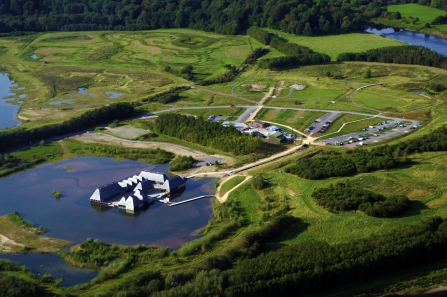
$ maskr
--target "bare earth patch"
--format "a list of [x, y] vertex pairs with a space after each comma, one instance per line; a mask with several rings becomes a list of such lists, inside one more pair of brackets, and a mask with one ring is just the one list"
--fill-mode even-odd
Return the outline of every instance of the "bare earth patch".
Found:
[[108, 128], [107, 130], [114, 135], [118, 136], [119, 137], [133, 139], [147, 134], [148, 133], [145, 129], [136, 128], [130, 125], [125, 125], [120, 127], [114, 128]]
[[254, 89], [265, 89], [266, 87], [267, 86], [260, 83], [257, 84], [253, 84], [250, 86]]
[[[97, 142], [104, 143], [118, 144], [122, 145], [126, 147], [139, 148], [160, 149], [179, 155], [190, 156], [197, 160], [202, 159], [206, 154], [201, 152], [178, 145], [166, 143], [149, 142], [128, 140], [116, 138], [113, 136], [108, 135], [99, 133], [86, 133], [79, 135], [71, 137], [77, 140], [88, 143], [93, 143]], [[233, 158], [225, 156], [217, 155], [212, 155], [215, 157], [221, 158], [223, 163], [227, 165], [232, 165], [236, 162]], [[208, 168], [215, 166], [205, 167]]]

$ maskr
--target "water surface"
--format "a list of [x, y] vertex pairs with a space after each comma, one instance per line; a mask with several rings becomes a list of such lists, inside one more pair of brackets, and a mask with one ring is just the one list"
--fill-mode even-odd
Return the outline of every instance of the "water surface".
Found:
[[0, 73], [0, 129], [3, 129], [7, 127], [11, 127], [16, 126], [22, 123], [16, 119], [19, 108], [19, 106], [8, 103], [5, 97], [13, 95], [15, 93], [11, 93], [11, 89], [12, 83], [7, 74]]
[[88, 89], [86, 88], [78, 88], [78, 93], [80, 94], [87, 95], [91, 97], [96, 97], [92, 94], [87, 92]]
[[83, 268], [83, 269], [71, 266], [56, 254], [35, 254], [31, 253], [29, 254], [18, 254], [0, 255], [0, 258], [8, 259], [12, 261], [17, 262], [28, 267], [30, 271], [36, 274], [51, 274], [56, 279], [62, 278], [64, 280], [60, 285], [66, 287], [89, 282], [98, 275], [99, 271], [93, 269]]
[[[203, 199], [173, 207], [168, 207], [161, 203], [155, 202], [147, 209], [134, 213], [127, 213], [116, 208], [100, 207], [91, 206], [89, 199], [96, 188], [105, 184], [123, 179], [138, 173], [144, 169], [152, 169], [166, 173], [167, 165], [154, 166], [140, 162], [130, 161], [116, 161], [109, 158], [87, 157], [82, 157], [51, 164], [46, 164], [35, 169], [8, 177], [0, 179], [1, 194], [0, 199], [1, 206], [0, 215], [18, 211], [24, 218], [44, 227], [47, 231], [46, 236], [64, 239], [76, 243], [84, 242], [89, 236], [107, 243], [113, 243], [129, 245], [142, 244], [177, 248], [186, 242], [196, 237], [195, 231], [205, 226], [210, 218], [212, 207], [209, 199]], [[198, 196], [214, 193], [213, 179], [192, 179], [187, 181], [186, 190], [174, 201], [178, 201]], [[58, 200], [53, 197], [52, 190], [60, 189], [64, 196]]]
[[121, 93], [113, 91], [106, 91], [105, 94], [110, 96], [108, 97], [111, 99], [115, 99], [123, 95], [125, 95], [125, 93]]
[[435, 51], [439, 53], [447, 56], [447, 39], [431, 35], [415, 32], [404, 30], [390, 28], [378, 29], [374, 28], [370, 28], [365, 31], [367, 32], [387, 37], [404, 42], [408, 44], [426, 47]]

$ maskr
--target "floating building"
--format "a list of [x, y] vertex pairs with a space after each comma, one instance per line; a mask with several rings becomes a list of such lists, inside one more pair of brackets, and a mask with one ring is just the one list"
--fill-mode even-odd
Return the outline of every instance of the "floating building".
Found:
[[[168, 193], [172, 193], [180, 191], [185, 187], [186, 183], [184, 178], [177, 175], [171, 178], [170, 178], [164, 173], [145, 171], [141, 171], [139, 175], [135, 175], [119, 182], [113, 182], [96, 189], [90, 198], [91, 203], [104, 204], [115, 206], [128, 210], [135, 210], [154, 201], [157, 196], [149, 195], [147, 194], [157, 188]], [[120, 195], [122, 196], [118, 203], [108, 203], [112, 200], [117, 201]]]

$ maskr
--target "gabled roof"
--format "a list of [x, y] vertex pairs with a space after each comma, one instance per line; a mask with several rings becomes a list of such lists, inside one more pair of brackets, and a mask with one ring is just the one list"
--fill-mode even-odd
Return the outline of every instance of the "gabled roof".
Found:
[[117, 182], [111, 182], [113, 183], [108, 184], [96, 189], [95, 191], [90, 198], [90, 200], [93, 200], [103, 202], [119, 194], [123, 189]]
[[150, 190], [154, 189], [154, 187], [152, 183], [151, 184], [148, 180], [144, 180], [140, 182], [139, 182], [137, 186], [135, 187], [134, 191], [139, 190], [141, 190], [142, 193], [146, 193]]
[[132, 210], [137, 209], [142, 203], [143, 205], [143, 201], [139, 199], [135, 196], [133, 195], [131, 195], [127, 197], [126, 202], [126, 209], [128, 209]]
[[135, 190], [134, 192], [134, 196], [143, 201], [144, 202], [146, 202], [148, 199], [147, 194], [144, 194], [146, 193], [139, 191], [141, 190]]
[[177, 175], [175, 175], [164, 183], [161, 188], [166, 190], [169, 191], [175, 190], [180, 187], [184, 186], [185, 182], [185, 179]]
[[152, 182], [156, 182], [157, 183], [162, 184], [167, 180], [169, 179], [167, 175], [166, 177], [166, 174], [157, 172], [143, 171], [141, 171], [139, 175], [140, 176]]

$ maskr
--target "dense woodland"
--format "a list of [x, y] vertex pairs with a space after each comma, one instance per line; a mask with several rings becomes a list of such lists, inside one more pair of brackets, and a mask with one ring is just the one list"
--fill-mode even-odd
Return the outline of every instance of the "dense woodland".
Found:
[[2, 0], [0, 6], [0, 32], [29, 31], [72, 31], [95, 30], [141, 30], [163, 28], [190, 28], [227, 34], [233, 34], [240, 33], [250, 26], [256, 23], [260, 26], [273, 28], [300, 35], [312, 35], [363, 30], [370, 18], [380, 16], [384, 10], [381, 2], [375, 1], [371, 2], [331, 0], [297, 0], [293, 1], [285, 0], [261, 0], [249, 1], [235, 0], [223, 1], [211, 0], [199, 1], [149, 0], [138, 1], [132, 0], [81, 0], [77, 1], [61, 0]]
[[376, 62], [387, 63], [406, 64], [430, 66], [445, 69], [447, 69], [447, 57], [427, 48], [420, 46], [407, 45], [403, 46], [396, 46], [373, 49], [368, 50], [362, 53], [341, 53], [337, 58], [338, 61], [355, 61]]
[[132, 104], [119, 102], [91, 110], [86, 112], [80, 116], [74, 117], [59, 124], [52, 124], [29, 129], [21, 127], [12, 128], [0, 131], [0, 143], [7, 144], [0, 147], [0, 152], [4, 152], [15, 146], [39, 142], [43, 139], [47, 139], [53, 137], [80, 131], [84, 129], [90, 128], [103, 123], [110, 122], [117, 119], [123, 119], [128, 118], [134, 114], [134, 108]]
[[[220, 123], [207, 121], [202, 117], [197, 118], [189, 116], [174, 114], [162, 114], [155, 120], [155, 129], [157, 133], [164, 134], [194, 143], [210, 147], [227, 152], [231, 152], [237, 155], [244, 155], [256, 152], [261, 148], [263, 141], [258, 137], [241, 134], [235, 127], [223, 127]], [[271, 144], [268, 146], [276, 147], [276, 145]]]
[[317, 189], [311, 195], [315, 200], [317, 204], [326, 208], [331, 211], [335, 211], [358, 210], [362, 211], [368, 215], [376, 217], [387, 217], [396, 216], [402, 213], [409, 205], [409, 199], [402, 195], [394, 195], [387, 197], [352, 185], [347, 181], [329, 185], [329, 187]]

